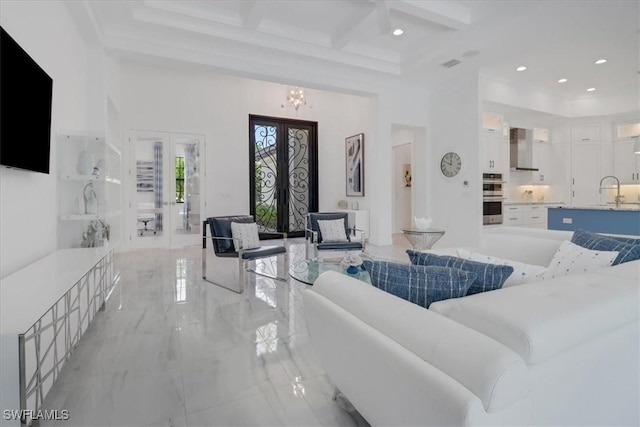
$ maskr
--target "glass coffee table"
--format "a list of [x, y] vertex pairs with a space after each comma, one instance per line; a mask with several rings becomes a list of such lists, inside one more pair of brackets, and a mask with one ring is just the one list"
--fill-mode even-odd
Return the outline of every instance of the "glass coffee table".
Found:
[[319, 275], [327, 271], [335, 271], [350, 277], [352, 277], [365, 282], [371, 284], [371, 280], [368, 272], [359, 267], [356, 273], [347, 273], [345, 265], [338, 261], [328, 261], [304, 260], [290, 264], [289, 276], [300, 282], [311, 285], [315, 282]]

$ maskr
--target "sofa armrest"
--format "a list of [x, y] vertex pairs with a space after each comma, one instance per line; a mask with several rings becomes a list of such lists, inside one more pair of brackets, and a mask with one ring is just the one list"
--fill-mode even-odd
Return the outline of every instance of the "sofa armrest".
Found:
[[[308, 300], [322, 298], [331, 305], [341, 308], [381, 335], [387, 337], [419, 358], [426, 364], [468, 389], [481, 401], [485, 411], [489, 413], [497, 412], [529, 397], [528, 373], [524, 361], [513, 351], [494, 340], [452, 320], [389, 294], [365, 283], [338, 273], [328, 272], [321, 275], [315, 283], [313, 289], [304, 293], [306, 309]], [[308, 319], [311, 336], [315, 344], [315, 335], [320, 334], [319, 329], [326, 328], [327, 317], [316, 310]], [[339, 339], [340, 329], [333, 327], [331, 333]]]

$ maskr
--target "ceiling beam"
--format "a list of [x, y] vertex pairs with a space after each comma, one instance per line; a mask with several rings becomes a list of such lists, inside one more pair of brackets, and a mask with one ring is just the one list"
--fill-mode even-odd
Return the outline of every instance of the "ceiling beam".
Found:
[[264, 15], [263, 11], [264, 12], [268, 2], [264, 1], [248, 0], [243, 3], [243, 6], [241, 12], [241, 16], [243, 20], [243, 24], [246, 29], [255, 30], [259, 27], [261, 21]]
[[[387, 58], [366, 56], [335, 49], [303, 39], [292, 39], [288, 37], [245, 29], [235, 24], [229, 24], [209, 19], [215, 17], [195, 13], [191, 14], [188, 8], [185, 9], [179, 4], [173, 12], [185, 14], [186, 19], [180, 19], [165, 13], [164, 4], [155, 10], [150, 8], [134, 9], [132, 17], [135, 22], [141, 22], [184, 31], [203, 36], [215, 37], [221, 41], [216, 44], [218, 50], [228, 50], [239, 55], [247, 55], [258, 47], [258, 52], [270, 52], [274, 55], [293, 55], [292, 62], [300, 61], [317, 60], [331, 61], [341, 65], [361, 68], [393, 75], [400, 75], [401, 70], [400, 65], [396, 62]], [[164, 2], [167, 6], [176, 4], [168, 2]], [[210, 22], [216, 22], [218, 25], [211, 25]], [[196, 14], [199, 19], [192, 19]]]
[[356, 12], [351, 14], [348, 18], [343, 20], [331, 35], [331, 43], [333, 48], [337, 49], [341, 49], [346, 46], [349, 42], [353, 40], [361, 28], [360, 24], [376, 9], [371, 3], [361, 3], [361, 7]]
[[400, 12], [431, 22], [436, 23], [448, 28], [455, 30], [462, 30], [469, 27], [471, 20], [471, 12], [469, 8], [452, 1], [437, 0], [427, 1], [405, 0], [403, 1], [397, 1], [389, 2], [389, 7]]
[[382, 0], [380, 1], [376, 1], [377, 21], [379, 31], [381, 35], [388, 35], [391, 31], [391, 21], [389, 13], [389, 6], [387, 1]]

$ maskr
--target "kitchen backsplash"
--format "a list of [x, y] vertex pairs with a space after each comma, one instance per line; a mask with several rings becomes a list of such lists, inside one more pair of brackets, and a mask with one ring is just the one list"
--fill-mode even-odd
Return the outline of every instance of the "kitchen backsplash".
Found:
[[[553, 185], [507, 185], [504, 194], [506, 198], [505, 202], [563, 202], [570, 205], [570, 200], [564, 200], [561, 194], [556, 194]], [[621, 185], [620, 189], [620, 193], [623, 198], [623, 203], [640, 203], [640, 184], [632, 185]], [[603, 190], [600, 199], [600, 203], [615, 203], [616, 190], [613, 189]]]
[[550, 186], [544, 185], [521, 185], [517, 186], [508, 186], [505, 193], [506, 201], [517, 202], [557, 202], [563, 200], [552, 200]]
[[[634, 185], [621, 185], [621, 196], [624, 196], [623, 203], [640, 203], [640, 185], [636, 184]], [[609, 191], [609, 194], [612, 202], [615, 197], [615, 192]]]

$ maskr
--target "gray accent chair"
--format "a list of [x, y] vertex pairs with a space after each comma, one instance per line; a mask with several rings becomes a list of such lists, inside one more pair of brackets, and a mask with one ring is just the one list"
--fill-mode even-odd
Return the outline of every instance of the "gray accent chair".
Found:
[[[209, 217], [203, 224], [202, 270], [203, 280], [241, 294], [245, 288], [247, 277], [246, 272], [277, 280], [284, 281], [288, 280], [288, 272], [289, 264], [286, 233], [269, 233], [282, 235], [282, 245], [266, 245], [250, 249], [242, 249], [240, 240], [232, 237], [231, 222], [244, 223], [255, 223], [253, 216], [249, 215], [237, 215], [232, 216]], [[251, 263], [259, 263], [261, 268], [249, 268]], [[211, 239], [213, 250], [207, 248], [207, 239]], [[208, 228], [211, 236], [206, 236]]]
[[[318, 259], [319, 252], [330, 251], [358, 251], [364, 253], [366, 236], [364, 231], [353, 227], [349, 227], [348, 220], [348, 213], [344, 212], [314, 212], [307, 215], [305, 234], [305, 255], [306, 259]], [[324, 241], [318, 223], [321, 220], [335, 220], [340, 219], [344, 221], [345, 235], [345, 241]], [[355, 235], [356, 231], [360, 233], [360, 239], [356, 240]]]

